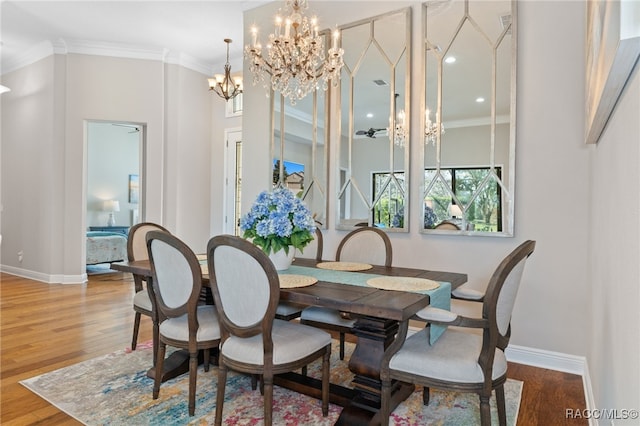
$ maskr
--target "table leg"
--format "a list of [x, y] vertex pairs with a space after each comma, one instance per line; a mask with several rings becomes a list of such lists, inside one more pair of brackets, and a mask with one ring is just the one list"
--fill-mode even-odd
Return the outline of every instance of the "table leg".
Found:
[[[355, 395], [350, 404], [344, 408], [336, 424], [341, 425], [360, 425], [379, 424], [380, 420], [376, 418], [381, 404], [381, 392], [380, 367], [385, 350], [391, 345], [398, 331], [398, 322], [379, 318], [365, 317], [358, 319], [353, 329], [353, 334], [357, 336], [358, 342], [349, 362], [349, 368], [355, 375], [353, 382]], [[391, 411], [396, 407], [414, 391], [415, 386], [399, 382], [395, 382], [392, 386]]]

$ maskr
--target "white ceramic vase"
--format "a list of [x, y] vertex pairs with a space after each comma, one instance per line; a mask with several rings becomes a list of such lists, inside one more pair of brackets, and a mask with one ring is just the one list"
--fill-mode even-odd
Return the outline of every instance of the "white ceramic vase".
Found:
[[284, 250], [280, 250], [274, 253], [273, 252], [268, 256], [274, 265], [277, 271], [287, 270], [291, 265], [293, 258], [295, 249], [293, 247], [289, 247], [289, 253], [287, 254]]

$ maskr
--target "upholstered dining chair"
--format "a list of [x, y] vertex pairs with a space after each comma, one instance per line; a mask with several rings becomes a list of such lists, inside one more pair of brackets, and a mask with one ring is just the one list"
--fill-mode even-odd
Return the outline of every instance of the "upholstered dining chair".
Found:
[[[318, 261], [322, 260], [323, 246], [323, 240], [322, 231], [317, 227], [316, 227], [314, 239], [300, 252], [296, 250], [294, 257], [307, 259], [310, 258]], [[300, 317], [303, 309], [307, 306], [285, 301], [280, 301], [276, 310], [276, 318], [288, 321]]]
[[[383, 231], [374, 227], [361, 227], [349, 233], [341, 240], [336, 253], [336, 261], [344, 261], [382, 265], [389, 267], [392, 263], [392, 247], [388, 235]], [[356, 321], [338, 310], [322, 307], [312, 306], [303, 310], [300, 319], [300, 323], [339, 332], [340, 344], [339, 352], [340, 360], [344, 359], [345, 334], [350, 332]]]
[[217, 312], [212, 305], [199, 304], [202, 284], [202, 273], [200, 264], [196, 256], [186, 244], [173, 235], [160, 231], [149, 231], [146, 237], [156, 302], [156, 307], [159, 317], [159, 343], [156, 361], [156, 371], [153, 390], [153, 399], [158, 399], [161, 383], [164, 359], [167, 345], [188, 350], [189, 354], [189, 381], [188, 404], [189, 417], [195, 414], [195, 394], [199, 351], [204, 350], [204, 370], [209, 371], [210, 350], [218, 347], [221, 335]]
[[273, 384], [273, 375], [295, 370], [306, 365], [316, 359], [322, 358], [322, 416], [328, 416], [329, 380], [329, 360], [331, 349], [331, 336], [324, 331], [296, 323], [276, 319], [275, 314], [280, 292], [278, 274], [269, 258], [257, 247], [242, 238], [229, 235], [218, 235], [209, 240], [207, 251], [209, 274], [215, 303], [220, 321], [222, 338], [219, 350], [219, 360], [215, 425], [222, 425], [227, 369], [262, 376], [261, 388], [264, 395], [264, 423], [268, 426], [272, 424]]
[[460, 230], [460, 227], [455, 223], [446, 220], [436, 225], [434, 229], [441, 230]]
[[[160, 225], [149, 222], [143, 222], [132, 226], [129, 231], [127, 242], [127, 252], [129, 261], [148, 260], [148, 252], [146, 242], [146, 234], [150, 231], [162, 231], [167, 233], [171, 233]], [[134, 325], [131, 347], [132, 351], [136, 349], [140, 323], [141, 321], [141, 315], [152, 317], [153, 307], [149, 293], [144, 284], [145, 280], [144, 277], [133, 274], [135, 294], [133, 300], [133, 308], [135, 312]], [[157, 335], [157, 330], [154, 330], [154, 335]]]
[[496, 393], [499, 425], [506, 425], [504, 385], [507, 378], [507, 363], [505, 351], [510, 339], [510, 319], [526, 261], [535, 249], [535, 241], [529, 240], [524, 242], [503, 259], [491, 277], [484, 297], [481, 318], [469, 318], [442, 309], [428, 308], [420, 312], [423, 319], [435, 324], [483, 329], [482, 335], [462, 331], [458, 328], [448, 328], [435, 343], [429, 344], [428, 327], [407, 338], [408, 320], [402, 323], [397, 338], [384, 355], [380, 375], [382, 387], [380, 414], [382, 425], [389, 424], [392, 379], [424, 386], [423, 395], [424, 405], [429, 403], [429, 387], [462, 392], [474, 392], [479, 394], [481, 426], [491, 425], [491, 418], [489, 400], [494, 389]]

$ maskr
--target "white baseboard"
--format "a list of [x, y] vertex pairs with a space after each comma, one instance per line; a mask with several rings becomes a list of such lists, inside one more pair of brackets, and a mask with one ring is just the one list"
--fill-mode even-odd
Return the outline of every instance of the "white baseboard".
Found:
[[580, 375], [584, 376], [586, 369], [586, 358], [584, 357], [550, 351], [515, 345], [509, 345], [506, 350], [505, 354], [508, 361], [516, 363], [522, 364]]
[[87, 275], [86, 273], [78, 275], [50, 274], [46, 274], [34, 271], [14, 267], [5, 265], [0, 265], [0, 271], [9, 274], [49, 284], [81, 284], [87, 282]]
[[[583, 385], [585, 397], [586, 409], [591, 411], [597, 409], [595, 402], [592, 385], [590, 378], [589, 370], [587, 362], [585, 360], [585, 365], [583, 377]], [[589, 417], [589, 426], [598, 426], [598, 420], [593, 417]]]
[[[592, 410], [596, 408], [590, 376], [586, 358], [584, 357], [549, 351], [514, 345], [509, 345], [505, 353], [508, 361], [521, 364], [579, 375], [582, 377], [583, 387], [587, 410]], [[589, 426], [598, 426], [598, 421], [593, 418], [589, 418]]]

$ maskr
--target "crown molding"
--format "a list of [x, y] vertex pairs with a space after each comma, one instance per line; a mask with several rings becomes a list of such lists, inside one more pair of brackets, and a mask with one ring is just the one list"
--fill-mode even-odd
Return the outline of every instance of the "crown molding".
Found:
[[46, 40], [35, 45], [22, 54], [3, 63], [2, 75], [32, 64], [53, 54], [65, 55], [70, 53], [77, 54], [113, 57], [121, 58], [149, 60], [178, 65], [206, 75], [211, 75], [214, 68], [212, 65], [204, 63], [186, 54], [178, 52], [172, 52], [165, 48], [153, 48], [124, 44], [83, 40], [66, 40], [60, 39], [56, 41]]

